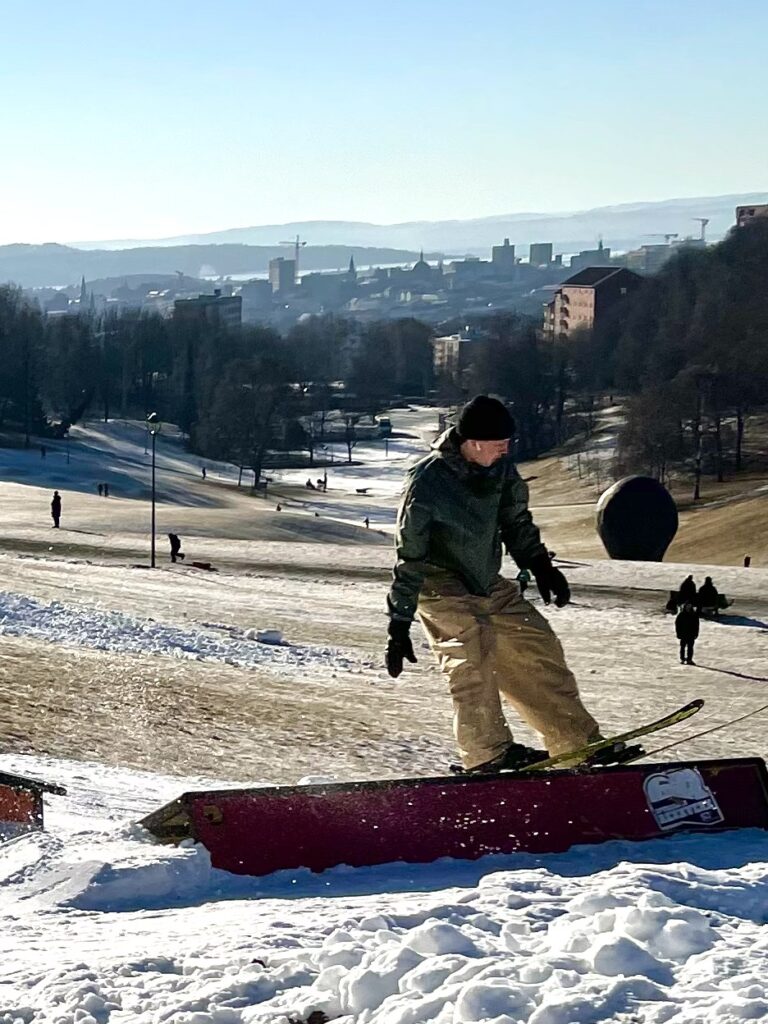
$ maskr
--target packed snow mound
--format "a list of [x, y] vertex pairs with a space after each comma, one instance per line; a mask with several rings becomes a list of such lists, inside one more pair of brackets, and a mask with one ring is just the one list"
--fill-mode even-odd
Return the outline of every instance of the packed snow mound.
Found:
[[267, 664], [271, 672], [294, 671], [296, 667], [313, 665], [346, 669], [358, 666], [359, 660], [351, 653], [327, 646], [299, 646], [286, 643], [280, 631], [272, 629], [244, 631], [232, 626], [205, 624], [199, 629], [188, 629], [147, 619], [139, 619], [114, 611], [66, 604], [56, 601], [44, 602], [19, 594], [0, 592], [0, 635], [29, 637], [63, 645], [120, 653], [160, 655], [184, 659], [220, 662], [244, 668], [254, 668]]

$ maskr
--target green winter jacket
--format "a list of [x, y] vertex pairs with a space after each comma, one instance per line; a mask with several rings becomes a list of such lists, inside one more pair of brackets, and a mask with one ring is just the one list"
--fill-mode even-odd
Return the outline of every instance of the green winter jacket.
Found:
[[409, 471], [405, 490], [398, 513], [396, 537], [397, 560], [388, 599], [389, 617], [407, 621], [413, 620], [420, 591], [426, 580], [445, 581], [446, 577], [457, 579], [474, 595], [487, 595], [499, 574], [502, 562], [502, 542], [520, 567], [530, 565], [532, 559], [546, 551], [528, 508], [528, 488], [519, 475], [510, 456], [502, 459], [488, 469], [474, 465], [462, 457], [455, 431], [451, 428], [434, 443], [432, 451]]

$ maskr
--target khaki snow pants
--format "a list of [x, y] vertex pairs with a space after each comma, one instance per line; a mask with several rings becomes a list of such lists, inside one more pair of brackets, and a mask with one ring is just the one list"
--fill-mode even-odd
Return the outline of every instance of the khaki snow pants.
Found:
[[553, 756], [579, 747], [599, 736], [599, 726], [583, 706], [575, 679], [566, 664], [562, 647], [546, 619], [523, 597], [517, 584], [500, 576], [488, 597], [470, 595], [456, 579], [427, 581], [419, 600], [418, 614], [442, 671], [447, 675], [454, 709], [454, 734], [465, 769], [475, 767], [501, 754], [513, 740], [503, 713], [500, 698], [502, 694], [528, 724], [541, 735], [547, 749]]

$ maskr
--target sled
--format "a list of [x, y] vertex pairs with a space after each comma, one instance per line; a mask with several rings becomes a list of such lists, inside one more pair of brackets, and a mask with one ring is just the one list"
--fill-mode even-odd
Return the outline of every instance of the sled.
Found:
[[718, 594], [717, 605], [702, 605], [699, 610], [701, 616], [707, 618], [716, 617], [720, 612], [730, 607], [733, 603], [733, 599], [728, 599], [725, 594]]
[[0, 842], [4, 842], [29, 832], [42, 830], [43, 826], [43, 793], [66, 795], [66, 791], [63, 787], [17, 775], [0, 773]]
[[279, 870], [307, 868], [317, 873], [338, 865], [369, 866], [398, 861], [426, 864], [443, 857], [474, 859], [491, 854], [559, 853], [577, 844], [594, 844], [612, 840], [636, 841], [657, 838], [684, 830], [711, 831], [741, 828], [768, 828], [768, 774], [761, 758], [639, 764], [596, 769], [562, 769], [539, 773], [395, 779], [367, 782], [189, 792], [142, 819], [140, 823], [162, 842], [198, 841], [209, 851], [213, 866], [233, 873], [260, 876]]

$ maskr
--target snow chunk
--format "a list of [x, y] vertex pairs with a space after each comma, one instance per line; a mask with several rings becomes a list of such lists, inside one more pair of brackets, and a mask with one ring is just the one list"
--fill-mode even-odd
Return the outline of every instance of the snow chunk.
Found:
[[411, 931], [406, 940], [406, 945], [425, 956], [431, 956], [445, 954], [461, 954], [465, 956], [478, 956], [478, 951], [475, 945], [458, 927], [446, 922], [435, 920], [428, 920], [418, 927]]
[[454, 974], [469, 962], [466, 957], [460, 955], [452, 954], [431, 957], [407, 974], [400, 982], [400, 992], [415, 992], [423, 994], [429, 994], [435, 991]]
[[468, 983], [460, 992], [455, 1005], [453, 1018], [454, 1024], [470, 1024], [470, 1022], [485, 1022], [492, 1021], [496, 1024], [511, 1024], [528, 1020], [533, 1005], [529, 996], [517, 986], [504, 979], [492, 979], [487, 981]]
[[642, 976], [668, 984], [672, 982], [669, 968], [632, 939], [626, 936], [607, 935], [598, 939], [592, 948], [590, 958], [596, 973], [608, 976]]
[[360, 967], [351, 970], [342, 981], [339, 990], [340, 1002], [345, 1013], [358, 1014], [365, 1010], [373, 1010], [379, 1007], [386, 998], [398, 992], [401, 979], [410, 971], [419, 966], [423, 959], [416, 951], [406, 946], [395, 950], [388, 946], [378, 955], [374, 954], [367, 964], [365, 960]]

